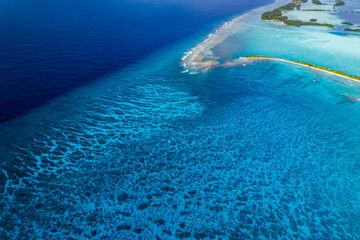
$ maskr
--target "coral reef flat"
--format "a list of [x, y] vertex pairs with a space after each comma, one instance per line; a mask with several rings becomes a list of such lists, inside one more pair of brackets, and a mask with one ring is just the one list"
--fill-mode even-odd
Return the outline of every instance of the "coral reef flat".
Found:
[[5, 182], [1, 197], [1, 226], [6, 226], [2, 236], [5, 240], [10, 232], [17, 238], [21, 235], [27, 238], [91, 238], [120, 239], [139, 238], [182, 239], [187, 237], [203, 239], [276, 238], [326, 238], [331, 237], [357, 239], [360, 235], [360, 226], [357, 221], [360, 215], [358, 202], [360, 191], [358, 142], [360, 141], [359, 111], [360, 85], [353, 81], [344, 82], [342, 78], [322, 74], [284, 63], [258, 62], [244, 67], [216, 68], [206, 74], [183, 74], [177, 60], [189, 44], [185, 42], [128, 69], [85, 88], [80, 89], [24, 117], [2, 125], [0, 151], [2, 156], [1, 177]]
[[[261, 21], [260, 18], [264, 12], [281, 8], [289, 2], [285, 0], [279, 0], [274, 3], [264, 6], [242, 15], [226, 23], [206, 39], [191, 50], [183, 59], [184, 66], [194, 71], [211, 69], [217, 66], [228, 66], [229, 62], [236, 63], [238, 57], [242, 57], [254, 55], [277, 57], [307, 62], [320, 66], [345, 72], [350, 75], [359, 75], [360, 73], [357, 67], [360, 63], [358, 56], [360, 53], [360, 39], [357, 34], [346, 34], [345, 28], [350, 28], [344, 25], [345, 19], [340, 18], [342, 15], [335, 12], [321, 11], [313, 11], [297, 10], [294, 6], [294, 10], [284, 11], [283, 15], [295, 20], [309, 20], [314, 18], [314, 24], [334, 24], [335, 29], [316, 26], [306, 26], [296, 27], [283, 25], [281, 21]], [[209, 57], [217, 60], [212, 62], [204, 62]], [[356, 25], [350, 27], [356, 29]]]
[[[319, 71], [315, 66], [338, 70], [350, 75], [360, 75], [360, 34], [317, 26], [296, 27], [260, 20], [262, 13], [282, 6], [289, 1], [280, 0], [274, 3], [249, 11], [221, 24], [213, 33], [214, 23], [205, 30], [166, 46], [144, 58], [88, 84], [68, 92], [18, 117], [0, 124], [0, 239], [231, 239], [360, 239], [360, 82], [325, 71]], [[265, 56], [303, 62], [299, 65], [292, 62], [242, 58], [247, 56]], [[312, 64], [313, 68], [306, 67], [304, 62]]]

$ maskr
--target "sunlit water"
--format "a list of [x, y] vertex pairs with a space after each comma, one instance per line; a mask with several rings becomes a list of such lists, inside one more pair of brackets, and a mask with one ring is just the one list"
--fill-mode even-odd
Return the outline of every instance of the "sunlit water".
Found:
[[[360, 34], [345, 32], [343, 30], [346, 26], [339, 23], [346, 20], [339, 18], [342, 16], [327, 12], [290, 11], [286, 14], [291, 19], [308, 21], [312, 13], [314, 18], [318, 19], [319, 23], [335, 23], [335, 29], [325, 27], [311, 26], [293, 27], [284, 25], [280, 23], [273, 23], [260, 20], [261, 13], [283, 5], [289, 1], [281, 0], [278, 3], [266, 6], [260, 11], [256, 11], [241, 18], [233, 25], [219, 34], [228, 36], [222, 41], [216, 42], [208, 44], [214, 55], [220, 58], [218, 61], [222, 63], [233, 60], [239, 57], [257, 55], [273, 57], [280, 57], [291, 60], [303, 61], [336, 70], [345, 72], [351, 75], [360, 75], [360, 57]], [[203, 45], [207, 45], [206, 41]]]
[[182, 73], [180, 62], [183, 53], [195, 44], [194, 40], [185, 40], [160, 51], [146, 59], [93, 84], [73, 91], [24, 116], [1, 125], [0, 153], [2, 157], [0, 176], [1, 238], [29, 239], [132, 239], [136, 238], [149, 239], [288, 239], [292, 238], [319, 239], [359, 239], [360, 235], [360, 145], [360, 104], [360, 84], [306, 68], [285, 63], [258, 62], [250, 65], [231, 68], [217, 68], [203, 74]]

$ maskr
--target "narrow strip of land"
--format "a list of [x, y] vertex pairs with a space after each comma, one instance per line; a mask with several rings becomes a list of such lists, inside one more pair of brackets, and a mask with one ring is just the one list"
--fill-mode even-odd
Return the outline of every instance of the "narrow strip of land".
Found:
[[303, 66], [307, 67], [321, 71], [329, 73], [334, 75], [352, 80], [360, 81], [360, 76], [356, 76], [350, 75], [344, 72], [335, 70], [325, 67], [318, 66], [310, 63], [297, 61], [291, 60], [287, 60], [283, 58], [279, 58], [264, 56], [247, 56], [245, 57], [241, 57], [238, 59], [245, 60], [252, 60], [250, 59], [257, 60], [270, 60], [277, 61], [286, 62]]

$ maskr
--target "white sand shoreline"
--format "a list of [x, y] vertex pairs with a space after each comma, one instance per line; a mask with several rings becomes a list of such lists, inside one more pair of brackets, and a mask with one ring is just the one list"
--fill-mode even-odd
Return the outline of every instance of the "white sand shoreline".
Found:
[[214, 61], [213, 62], [207, 61], [203, 62], [202, 59], [206, 54], [203, 53], [208, 52], [212, 52], [212, 48], [218, 44], [224, 41], [226, 38], [235, 33], [236, 32], [229, 31], [234, 24], [246, 19], [248, 17], [258, 14], [259, 18], [263, 12], [277, 7], [289, 1], [287, 0], [277, 0], [267, 5], [261, 6], [239, 16], [229, 21], [224, 23], [221, 27], [217, 28], [214, 32], [208, 35], [205, 40], [201, 42], [191, 49], [185, 53], [182, 59], [182, 64], [185, 68], [190, 69], [209, 70], [214, 67], [221, 63]]
[[346, 76], [322, 69], [315, 67], [309, 66], [305, 64], [299, 63], [289, 60], [278, 58], [274, 58], [268, 57], [270, 58], [264, 57], [240, 57], [239, 59], [247, 61], [246, 60], [252, 61], [250, 60], [260, 60], [275, 61], [284, 62], [288, 63], [302, 66], [313, 69], [319, 71], [327, 73], [343, 78], [359, 82], [360, 80], [347, 76]]
[[[259, 19], [262, 13], [284, 5], [290, 1], [288, 0], [277, 0], [267, 5], [261, 6], [239, 16], [225, 23], [214, 32], [208, 35], [206, 39], [198, 44], [184, 55], [182, 59], [182, 66], [191, 74], [201, 72], [206, 72], [216, 67], [228, 67], [239, 66], [245, 62], [239, 62], [239, 60], [250, 60], [250, 58], [242, 57], [223, 63], [221, 61], [219, 57], [213, 52], [213, 48], [217, 45], [221, 43], [230, 36], [236, 33], [239, 27], [246, 26], [251, 23], [252, 19], [255, 18]], [[351, 77], [345, 72], [341, 72], [346, 75], [336, 73], [331, 69], [327, 70], [320, 67], [322, 66], [314, 67], [289, 60], [277, 58], [261, 58], [260, 56], [257, 58], [252, 58], [252, 60], [270, 60], [290, 63], [303, 66], [339, 77], [359, 82], [358, 76]], [[271, 23], [287, 25], [281, 22], [270, 21], [266, 21]]]

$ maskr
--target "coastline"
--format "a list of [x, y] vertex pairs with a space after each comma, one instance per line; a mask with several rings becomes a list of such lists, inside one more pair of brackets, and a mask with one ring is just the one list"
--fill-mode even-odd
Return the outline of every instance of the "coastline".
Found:
[[[235, 25], [235, 24], [252, 16], [254, 16], [259, 19], [262, 13], [263, 12], [278, 6], [280, 6], [289, 0], [276, 0], [269, 4], [253, 9], [252, 10], [234, 18], [231, 20], [226, 22], [218, 28], [212, 33], [211, 33], [202, 41], [185, 53], [181, 60], [181, 63], [184, 68], [191, 70], [203, 70], [208, 71], [217, 66], [221, 65], [216, 58], [212, 59], [212, 48], [218, 44], [222, 42], [227, 38], [236, 32], [231, 31], [231, 27]], [[209, 57], [211, 59], [208, 61], [202, 61], [205, 57]]]
[[336, 70], [327, 70], [323, 69], [319, 66], [315, 66], [315, 65], [312, 66], [306, 65], [310, 63], [304, 63], [298, 62], [291, 60], [287, 60], [282, 58], [278, 58], [262, 56], [250, 56], [248, 57], [241, 57], [238, 59], [247, 61], [248, 60], [262, 60], [273, 61], [284, 62], [288, 63], [302, 66], [316, 70], [327, 73], [343, 78], [356, 81], [360, 81], [360, 76], [351, 76], [347, 75], [347, 76], [339, 74], [340, 73], [331, 72]]
[[[263, 12], [273, 9], [289, 1], [287, 0], [277, 0], [271, 3], [254, 9], [237, 17], [236, 17], [222, 25], [212, 33], [207, 36], [206, 39], [195, 46], [182, 57], [181, 63], [188, 73], [192, 73], [207, 72], [216, 67], [227, 67], [238, 66], [244, 62], [239, 62], [239, 60], [243, 60], [247, 57], [241, 57], [224, 62], [221, 62], [221, 58], [215, 55], [213, 48], [224, 41], [226, 39], [233, 34], [235, 34], [238, 29], [249, 24], [249, 20], [260, 19]], [[332, 69], [314, 65], [306, 62], [300, 62], [277, 58], [269, 58], [266, 60], [273, 60], [291, 63], [303, 66], [323, 72], [329, 73], [336, 76], [351, 80], [360, 81], [360, 76], [353, 76], [345, 72], [337, 71]], [[285, 26], [289, 26], [281, 22], [273, 21], [271, 20], [260, 20]], [[259, 57], [255, 59], [263, 59]]]

